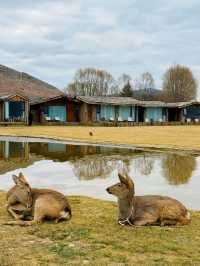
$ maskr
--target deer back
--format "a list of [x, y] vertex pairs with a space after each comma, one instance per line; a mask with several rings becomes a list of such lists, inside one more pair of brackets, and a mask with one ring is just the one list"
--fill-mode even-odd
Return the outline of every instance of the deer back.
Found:
[[144, 218], [145, 220], [149, 217], [153, 218], [154, 217], [161, 222], [165, 220], [173, 220], [183, 224], [186, 224], [190, 222], [189, 212], [183, 204], [177, 200], [166, 196], [152, 195], [148, 195], [146, 196], [135, 196], [135, 220], [139, 219], [140, 220]]
[[56, 213], [57, 212], [64, 210], [69, 212], [70, 214], [71, 212], [71, 208], [69, 203], [66, 197], [61, 193], [60, 192], [49, 189], [42, 189], [32, 188], [32, 189], [33, 209], [35, 208], [36, 202], [40, 201], [41, 208], [43, 209], [49, 210]]

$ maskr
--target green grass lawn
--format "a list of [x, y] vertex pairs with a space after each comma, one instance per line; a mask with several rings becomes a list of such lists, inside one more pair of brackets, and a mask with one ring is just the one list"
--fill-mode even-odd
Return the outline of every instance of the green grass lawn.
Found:
[[[115, 203], [93, 199], [85, 197], [69, 197], [72, 206], [73, 216], [71, 222], [55, 224], [50, 222], [30, 227], [9, 226], [1, 225], [0, 236], [0, 265], [30, 266], [46, 265], [50, 266], [57, 265], [140, 265], [200, 265], [200, 212], [193, 212], [191, 225], [179, 228], [159, 227], [143, 227], [139, 228], [129, 227], [121, 227], [116, 223], [118, 209]], [[5, 193], [0, 192], [0, 224], [11, 218], [7, 215], [5, 208]]]

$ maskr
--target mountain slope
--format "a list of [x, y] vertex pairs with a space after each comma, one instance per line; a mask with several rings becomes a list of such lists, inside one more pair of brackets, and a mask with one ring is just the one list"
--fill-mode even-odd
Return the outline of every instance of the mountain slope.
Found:
[[61, 95], [64, 93], [57, 88], [32, 76], [26, 73], [17, 71], [13, 69], [7, 67], [3, 65], [0, 65], [0, 94], [5, 93], [18, 93], [23, 95], [29, 97], [29, 98], [31, 102], [35, 102], [47, 99], [52, 97], [56, 97]]

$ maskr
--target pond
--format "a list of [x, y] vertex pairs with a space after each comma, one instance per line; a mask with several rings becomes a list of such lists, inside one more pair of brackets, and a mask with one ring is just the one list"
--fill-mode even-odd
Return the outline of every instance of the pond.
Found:
[[159, 152], [131, 149], [127, 149], [114, 147], [65, 144], [43, 140], [37, 142], [33, 139], [3, 138], [0, 141], [0, 190], [7, 190], [13, 185], [12, 174], [18, 174], [21, 170], [28, 179], [32, 187], [51, 188], [60, 191], [67, 195], [83, 195], [100, 199], [117, 200], [105, 191], [106, 187], [118, 182], [117, 172], [126, 172], [134, 179], [136, 195], [153, 194], [168, 195], [176, 198], [182, 202], [190, 209], [200, 210], [200, 179], [199, 175], [200, 171], [200, 156], [181, 153], [165, 152]]

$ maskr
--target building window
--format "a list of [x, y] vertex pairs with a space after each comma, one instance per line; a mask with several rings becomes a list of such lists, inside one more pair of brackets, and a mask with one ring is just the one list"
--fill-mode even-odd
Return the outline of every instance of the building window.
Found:
[[25, 103], [22, 101], [10, 101], [9, 104], [9, 119], [18, 121], [19, 119], [19, 121], [24, 118], [25, 107]]
[[49, 116], [51, 120], [55, 120], [65, 122], [66, 120], [66, 106], [48, 106], [48, 116]]

